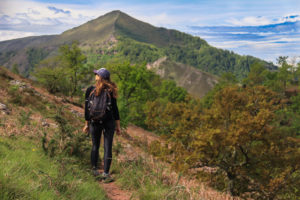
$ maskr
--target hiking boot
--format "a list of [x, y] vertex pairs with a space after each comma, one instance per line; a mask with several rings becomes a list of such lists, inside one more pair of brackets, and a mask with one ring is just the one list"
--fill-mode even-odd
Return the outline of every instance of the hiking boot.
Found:
[[93, 167], [92, 171], [94, 176], [99, 176], [101, 174], [96, 167]]
[[104, 172], [101, 174], [101, 178], [104, 183], [109, 183], [114, 181], [114, 179], [110, 176], [111, 175]]

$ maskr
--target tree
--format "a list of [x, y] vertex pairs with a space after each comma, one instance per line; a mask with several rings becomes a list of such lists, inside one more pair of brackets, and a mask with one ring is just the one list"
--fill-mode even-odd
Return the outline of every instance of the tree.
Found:
[[238, 83], [238, 81], [233, 73], [229, 72], [226, 72], [222, 74], [220, 79], [219, 82], [220, 84], [227, 85], [234, 84]]
[[69, 92], [71, 88], [71, 85], [69, 81], [67, 72], [63, 66], [62, 68], [62, 64], [59, 58], [60, 57], [53, 57], [42, 61], [39, 65], [39, 67], [35, 68], [34, 72], [33, 73], [34, 77], [36, 77], [37, 81], [43, 85], [50, 93], [56, 93], [60, 92], [66, 95], [69, 95]]
[[129, 106], [136, 102], [145, 102], [150, 99], [153, 99], [151, 82], [150, 84], [151, 77], [156, 75], [152, 72], [148, 71], [145, 66], [132, 65], [128, 62], [120, 63], [111, 63], [107, 66], [111, 71], [118, 83], [118, 85], [121, 95], [125, 102], [125, 106]]
[[287, 64], [287, 62], [288, 56], [280, 56], [275, 60], [277, 60], [277, 64], [281, 66], [285, 64]]
[[249, 73], [247, 78], [244, 81], [245, 84], [249, 84], [253, 86], [254, 85], [262, 85], [264, 82], [266, 78], [265, 74], [267, 73], [267, 70], [262, 63], [256, 63], [252, 65]]
[[71, 96], [73, 96], [77, 91], [78, 87], [78, 83], [82, 78], [80, 71], [86, 61], [86, 56], [83, 54], [78, 46], [78, 42], [74, 41], [71, 45], [64, 45], [59, 48], [59, 50], [61, 54], [60, 56], [65, 65], [65, 68], [69, 75], [71, 80], [72, 86]]
[[[273, 199], [281, 195], [283, 191], [296, 185], [294, 181], [297, 174], [299, 174], [300, 165], [299, 161], [300, 157], [299, 148], [300, 140], [296, 137], [295, 132], [286, 132], [287, 129], [278, 129], [280, 122], [277, 118], [276, 112], [285, 108], [280, 101], [278, 94], [261, 86], [245, 88], [233, 87], [227, 87], [216, 94], [215, 99], [211, 108], [203, 111], [198, 128], [188, 131], [189, 142], [185, 143], [183, 150], [175, 154], [180, 157], [176, 160], [180, 160], [191, 168], [195, 167], [204, 166], [212, 167], [225, 174], [229, 182], [229, 189], [232, 195], [242, 195], [251, 194], [252, 198], [269, 199]], [[174, 134], [175, 147], [182, 144], [181, 138], [188, 133], [181, 130]]]
[[290, 70], [291, 70], [292, 66], [288, 64], [286, 63], [288, 62], [283, 62], [283, 63], [279, 69], [278, 76], [278, 80], [281, 82], [283, 90], [286, 90], [288, 82], [291, 81], [292, 81], [292, 74]]
[[163, 99], [166, 99], [166, 101], [175, 102], [177, 102], [184, 101], [186, 96], [188, 94], [186, 90], [180, 87], [177, 87], [175, 82], [171, 80], [164, 80], [163, 79], [162, 84], [160, 84], [158, 89], [159, 91], [159, 97]]
[[136, 124], [144, 127], [144, 121], [145, 117], [144, 108], [145, 103], [150, 100], [154, 100], [157, 96], [151, 84], [151, 80], [158, 78], [154, 73], [146, 69], [146, 65], [131, 65], [127, 62], [114, 61], [116, 62], [109, 63], [106, 67], [110, 70], [112, 75], [112, 79], [116, 81], [119, 89], [120, 96], [119, 100], [121, 118], [127, 121], [132, 121]]

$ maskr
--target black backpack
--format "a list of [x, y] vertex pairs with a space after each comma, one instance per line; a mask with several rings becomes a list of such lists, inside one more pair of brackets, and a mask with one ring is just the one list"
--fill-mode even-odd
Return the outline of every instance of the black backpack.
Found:
[[101, 123], [106, 119], [107, 119], [109, 112], [110, 114], [111, 108], [111, 98], [110, 93], [106, 90], [108, 89], [102, 89], [100, 95], [96, 96], [95, 93], [96, 92], [95, 89], [94, 89], [89, 96], [88, 107], [90, 119], [95, 122], [99, 122]]

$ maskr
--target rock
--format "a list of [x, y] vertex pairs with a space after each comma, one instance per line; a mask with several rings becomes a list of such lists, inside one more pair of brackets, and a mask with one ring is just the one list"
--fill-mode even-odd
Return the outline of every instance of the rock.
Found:
[[50, 124], [48, 122], [44, 121], [42, 123], [43, 128], [44, 127], [50, 127]]
[[7, 107], [5, 104], [0, 103], [0, 110], [4, 110], [8, 108]]
[[12, 85], [18, 86], [20, 89], [25, 89], [29, 87], [25, 84], [25, 83], [18, 80], [11, 80], [10, 83]]
[[58, 128], [59, 126], [57, 124], [53, 123], [49, 123], [50, 126], [54, 128]]
[[41, 97], [43, 96], [38, 92], [35, 90], [33, 90], [34, 95]]
[[5, 104], [0, 103], [0, 110], [2, 114], [10, 115], [8, 114], [10, 114], [10, 110], [8, 108]]

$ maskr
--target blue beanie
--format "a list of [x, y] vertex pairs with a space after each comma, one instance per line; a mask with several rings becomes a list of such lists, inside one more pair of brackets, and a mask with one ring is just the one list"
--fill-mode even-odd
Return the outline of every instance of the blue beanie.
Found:
[[108, 80], [110, 76], [110, 72], [106, 69], [105, 68], [101, 68], [97, 70], [92, 71], [94, 72], [94, 73], [100, 76], [104, 79]]

